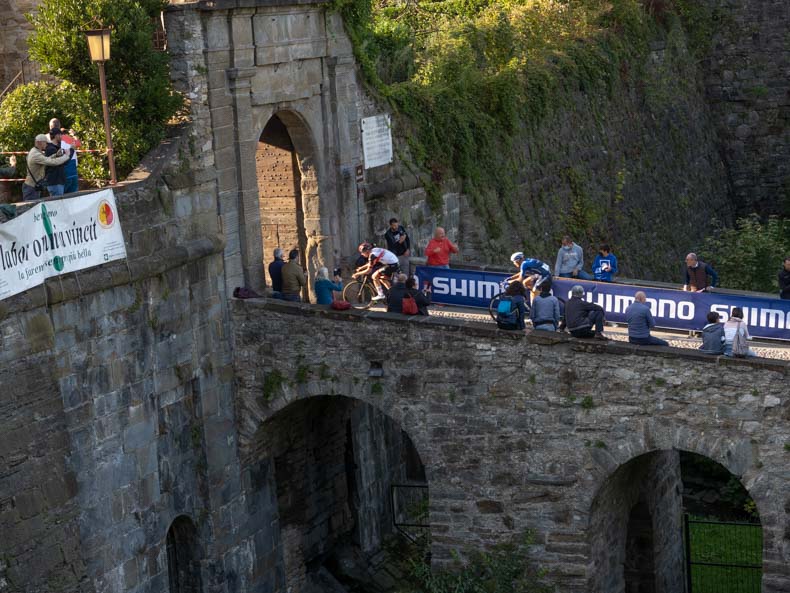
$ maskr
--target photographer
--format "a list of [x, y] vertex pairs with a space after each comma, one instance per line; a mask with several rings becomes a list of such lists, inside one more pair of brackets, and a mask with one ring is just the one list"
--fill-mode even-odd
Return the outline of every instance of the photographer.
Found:
[[334, 269], [334, 283], [329, 278], [329, 273], [327, 267], [321, 267], [317, 273], [314, 288], [315, 295], [317, 304], [324, 305], [331, 305], [333, 298], [333, 291], [341, 292], [343, 288], [339, 269]]
[[389, 227], [384, 236], [387, 245], [387, 249], [397, 256], [400, 268], [405, 274], [409, 275], [410, 255], [410, 239], [403, 226], [399, 224], [398, 219], [393, 217], [389, 222]]
[[46, 186], [46, 167], [64, 165], [70, 157], [68, 153], [55, 156], [47, 156], [44, 152], [47, 146], [49, 139], [46, 134], [40, 134], [35, 137], [35, 145], [29, 152], [26, 158], [27, 170], [27, 175], [23, 187], [22, 197], [24, 201], [38, 200]]
[[49, 134], [49, 141], [45, 149], [45, 156], [52, 157], [50, 156], [60, 157], [65, 155], [67, 158], [62, 164], [56, 165], [47, 165], [45, 174], [47, 190], [51, 196], [61, 196], [64, 194], [66, 181], [66, 163], [71, 159], [75, 150], [72, 146], [65, 150], [61, 145], [62, 130], [58, 128], [52, 128]]

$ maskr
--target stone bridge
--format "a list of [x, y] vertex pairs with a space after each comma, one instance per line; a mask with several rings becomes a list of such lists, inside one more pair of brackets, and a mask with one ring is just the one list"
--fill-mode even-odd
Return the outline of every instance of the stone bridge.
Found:
[[642, 505], [649, 511], [655, 591], [684, 591], [677, 451], [690, 451], [717, 461], [740, 479], [757, 504], [764, 529], [763, 592], [790, 590], [790, 426], [790, 396], [787, 389], [788, 364], [775, 361], [747, 361], [709, 357], [692, 351], [594, 343], [541, 332], [526, 337], [496, 330], [493, 326], [438, 319], [334, 312], [298, 305], [247, 301], [233, 303], [240, 458], [244, 468], [257, 468], [269, 427], [285, 412], [317, 400], [336, 403], [350, 398], [364, 402], [400, 425], [418, 450], [430, 489], [430, 518], [433, 558], [440, 563], [451, 559], [451, 550], [488, 545], [530, 528], [536, 533], [535, 558], [549, 570], [548, 579], [564, 592], [623, 592], [624, 566], [628, 568], [629, 514]]

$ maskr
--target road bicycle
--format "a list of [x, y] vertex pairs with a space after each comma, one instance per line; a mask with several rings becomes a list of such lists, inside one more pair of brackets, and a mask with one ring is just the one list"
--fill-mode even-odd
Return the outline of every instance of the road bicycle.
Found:
[[[378, 294], [374, 284], [370, 273], [366, 273], [361, 279], [357, 278], [350, 281], [344, 288], [342, 294], [342, 298], [347, 301], [356, 309], [367, 309], [374, 303], [373, 299]], [[391, 280], [390, 276], [382, 276], [382, 286], [385, 297], [388, 293]]]

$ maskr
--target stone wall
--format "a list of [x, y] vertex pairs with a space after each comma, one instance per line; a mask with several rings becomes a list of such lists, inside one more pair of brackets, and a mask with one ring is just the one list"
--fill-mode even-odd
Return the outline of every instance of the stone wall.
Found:
[[[592, 591], [591, 581], [608, 561], [616, 566], [615, 549], [597, 545], [594, 500], [632, 500], [627, 480], [619, 481], [617, 469], [647, 453], [685, 449], [712, 458], [738, 476], [756, 502], [765, 531], [763, 592], [779, 593], [790, 587], [786, 465], [790, 403], [785, 386], [789, 369], [787, 363], [716, 358], [678, 349], [647, 349], [625, 345], [592, 343], [540, 332], [526, 338], [485, 325], [372, 313], [335, 313], [324, 309], [278, 302], [233, 302], [238, 390], [239, 446], [243, 457], [254, 451], [257, 429], [294, 401], [334, 393], [369, 402], [404, 428], [424, 460], [429, 487], [433, 562], [452, 562], [452, 551], [489, 545], [529, 529], [536, 531], [535, 560], [548, 569], [548, 579], [567, 592]], [[653, 509], [655, 546], [664, 546], [676, 536], [679, 523], [678, 503], [676, 466], [670, 463], [662, 478], [654, 464], [648, 507]], [[668, 591], [677, 583], [668, 567], [682, 575], [676, 546], [667, 555], [654, 557], [660, 583]], [[275, 367], [283, 378], [274, 391], [262, 390], [267, 376]], [[627, 535], [622, 529], [612, 535], [623, 546]], [[626, 505], [618, 510], [622, 528], [628, 516]], [[652, 463], [674, 459], [674, 455], [654, 457]]]
[[790, 4], [784, 0], [741, 0], [737, 2], [722, 2], [718, 0], [706, 0], [705, 4], [713, 13], [713, 33], [707, 58], [702, 64], [707, 99], [711, 106], [737, 207], [742, 214], [756, 211], [790, 215], [790, 78], [787, 73], [790, 68]]
[[[32, 30], [24, 14], [34, 10], [40, 0], [0, 0], [0, 14], [4, 15], [0, 24], [0, 90], [4, 89], [14, 76], [25, 66], [23, 62], [28, 58], [27, 39]], [[26, 75], [32, 73], [28, 68]]]

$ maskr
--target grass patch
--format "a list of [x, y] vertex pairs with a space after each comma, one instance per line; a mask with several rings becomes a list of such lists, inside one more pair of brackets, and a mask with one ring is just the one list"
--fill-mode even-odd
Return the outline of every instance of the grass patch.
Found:
[[[692, 588], [693, 593], [737, 593], [743, 591], [760, 592], [762, 568], [747, 568], [747, 566], [760, 566], [762, 559], [762, 529], [760, 524], [689, 523], [691, 559], [692, 563], [699, 562], [726, 564], [737, 564], [743, 566], [701, 566], [693, 563], [691, 568]], [[691, 521], [702, 519], [693, 516]]]

